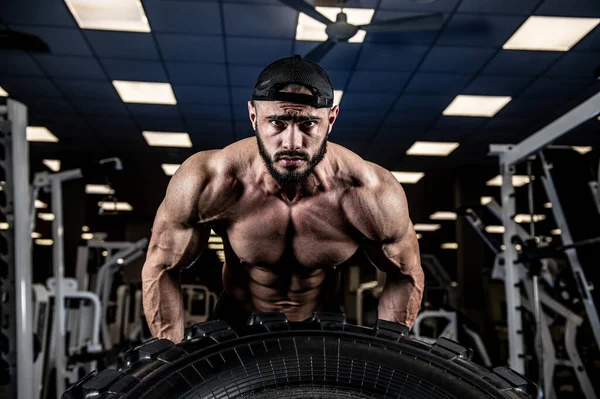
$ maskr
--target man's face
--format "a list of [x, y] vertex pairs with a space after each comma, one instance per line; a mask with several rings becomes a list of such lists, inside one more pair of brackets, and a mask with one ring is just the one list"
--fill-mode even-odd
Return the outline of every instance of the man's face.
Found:
[[[256, 102], [256, 108], [249, 102], [248, 107], [250, 116], [257, 138], [260, 154], [273, 178], [281, 184], [292, 183], [303, 183], [317, 165], [325, 156], [327, 149], [327, 138], [339, 111], [338, 107], [328, 108], [316, 108], [302, 104], [268, 101]], [[312, 94], [305, 87], [306, 94]]]

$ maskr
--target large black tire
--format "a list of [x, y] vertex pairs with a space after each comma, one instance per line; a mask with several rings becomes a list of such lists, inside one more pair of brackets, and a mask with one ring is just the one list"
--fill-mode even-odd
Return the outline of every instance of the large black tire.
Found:
[[266, 399], [311, 398], [461, 398], [530, 398], [534, 394], [535, 386], [517, 373], [504, 367], [490, 371], [469, 361], [471, 351], [450, 340], [442, 339], [431, 345], [403, 336], [397, 324], [381, 321], [373, 328], [358, 327], [346, 323], [343, 314], [315, 313], [310, 321], [299, 323], [291, 322], [281, 313], [255, 313], [250, 319], [248, 325], [235, 331], [226, 323], [220, 320], [195, 325], [186, 329], [184, 341], [176, 345], [168, 340], [151, 340], [125, 353], [118, 370], [109, 369], [88, 375], [65, 393], [63, 399], [233, 398], [239, 399], [260, 398]]

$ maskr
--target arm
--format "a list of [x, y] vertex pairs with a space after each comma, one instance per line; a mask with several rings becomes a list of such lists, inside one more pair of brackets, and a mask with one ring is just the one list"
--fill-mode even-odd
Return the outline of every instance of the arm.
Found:
[[165, 338], [177, 343], [183, 339], [184, 329], [184, 311], [179, 279], [180, 271], [192, 264], [206, 247], [210, 230], [199, 226], [198, 205], [203, 188], [203, 180], [208, 180], [202, 175], [202, 170], [197, 159], [190, 158], [179, 169], [170, 181], [165, 197], [158, 210], [154, 223], [146, 260], [142, 270], [142, 283], [144, 312], [151, 332], [154, 337]]
[[407, 200], [402, 187], [388, 171], [382, 170], [378, 172], [379, 178], [373, 187], [362, 187], [355, 195], [354, 202], [358, 208], [356, 213], [363, 216], [355, 218], [354, 224], [367, 239], [365, 247], [365, 252], [373, 264], [386, 273], [386, 281], [380, 297], [377, 318], [406, 325], [410, 330], [414, 323], [421, 304], [424, 286], [424, 276], [420, 261], [420, 255], [417, 237], [409, 217]]

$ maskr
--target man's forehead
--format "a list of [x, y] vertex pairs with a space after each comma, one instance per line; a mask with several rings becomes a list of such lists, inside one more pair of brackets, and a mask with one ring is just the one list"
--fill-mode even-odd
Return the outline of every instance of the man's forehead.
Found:
[[272, 102], [261, 102], [260, 107], [269, 114], [273, 114], [282, 115], [287, 114], [308, 116], [312, 115], [316, 116], [321, 114], [320, 110], [314, 107], [307, 105], [294, 103], [274, 101]]

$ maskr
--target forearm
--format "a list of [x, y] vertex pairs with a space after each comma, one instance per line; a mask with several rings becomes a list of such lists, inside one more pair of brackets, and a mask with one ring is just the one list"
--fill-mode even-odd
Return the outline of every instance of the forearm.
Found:
[[400, 323], [412, 328], [420, 308], [422, 299], [424, 283], [424, 277], [422, 273], [415, 273], [408, 275], [397, 273], [392, 274], [388, 272], [384, 288], [380, 296], [378, 308], [378, 318], [384, 320]]
[[153, 337], [168, 339], [176, 343], [180, 342], [183, 338], [184, 332], [184, 310], [180, 284], [178, 277], [175, 272], [164, 269], [160, 266], [144, 266], [142, 273], [143, 305], [146, 318], [150, 330]]

